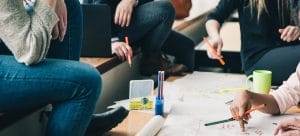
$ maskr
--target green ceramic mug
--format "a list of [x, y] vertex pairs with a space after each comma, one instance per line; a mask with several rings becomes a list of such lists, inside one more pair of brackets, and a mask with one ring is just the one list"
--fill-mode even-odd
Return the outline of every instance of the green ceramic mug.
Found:
[[[271, 88], [272, 76], [272, 72], [267, 70], [255, 70], [252, 75], [248, 76], [247, 80], [247, 84], [250, 89], [250, 91], [252, 91], [258, 93], [265, 94], [269, 94], [269, 92]], [[253, 79], [252, 82], [251, 86], [249, 82], [251, 80], [249, 79]]]

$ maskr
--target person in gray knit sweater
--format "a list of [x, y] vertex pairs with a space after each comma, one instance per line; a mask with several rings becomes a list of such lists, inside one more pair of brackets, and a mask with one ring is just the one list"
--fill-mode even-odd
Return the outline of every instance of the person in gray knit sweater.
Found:
[[[53, 109], [50, 114], [46, 132], [47, 136], [84, 136], [88, 127], [93, 131], [97, 128], [105, 132], [121, 120], [114, 121], [109, 115], [113, 113], [123, 119], [127, 116], [128, 112], [122, 110], [118, 112], [110, 112], [101, 116], [92, 116], [94, 109], [102, 87], [102, 80], [98, 71], [90, 65], [78, 62], [80, 54], [82, 35], [82, 15], [80, 5], [78, 0], [0, 0], [0, 99], [0, 116], [4, 116], [11, 113], [25, 111], [29, 109], [35, 109], [49, 104], [53, 104]], [[106, 117], [112, 123], [103, 125]]]

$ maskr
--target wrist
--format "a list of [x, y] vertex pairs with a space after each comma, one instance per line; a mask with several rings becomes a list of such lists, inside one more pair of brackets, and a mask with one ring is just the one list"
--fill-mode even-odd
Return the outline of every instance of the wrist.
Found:
[[114, 43], [119, 41], [120, 39], [118, 37], [114, 37], [112, 38], [111, 39], [111, 43]]
[[126, 1], [130, 3], [132, 6], [136, 6], [137, 4], [137, 0], [123, 0], [121, 1]]
[[251, 104], [252, 106], [255, 102], [254, 98], [255, 100], [254, 93], [253, 92], [246, 90], [245, 93], [247, 94], [249, 101]]
[[209, 34], [209, 38], [210, 37], [213, 39], [220, 39], [221, 37], [219, 33], [215, 33], [213, 34]]

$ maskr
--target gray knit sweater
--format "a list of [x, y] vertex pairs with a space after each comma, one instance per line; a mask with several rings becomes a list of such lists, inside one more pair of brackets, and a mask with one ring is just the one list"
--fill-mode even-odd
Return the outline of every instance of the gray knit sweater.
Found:
[[44, 59], [48, 51], [50, 43], [51, 37], [51, 32], [54, 26], [57, 22], [58, 18], [54, 11], [46, 4], [37, 0], [31, 16], [25, 11], [22, 0], [0, 0], [0, 38], [5, 44], [13, 54], [18, 62], [23, 63], [27, 65], [38, 63]]

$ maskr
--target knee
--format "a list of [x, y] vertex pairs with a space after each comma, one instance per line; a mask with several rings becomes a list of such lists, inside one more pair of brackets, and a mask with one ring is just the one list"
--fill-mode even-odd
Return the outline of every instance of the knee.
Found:
[[170, 2], [166, 0], [161, 0], [163, 1], [156, 1], [155, 4], [156, 2], [155, 6], [155, 10], [152, 11], [155, 11], [161, 14], [160, 16], [164, 18], [166, 20], [168, 20], [173, 21], [175, 18], [175, 10], [173, 6]]
[[89, 93], [91, 95], [98, 96], [100, 93], [102, 86], [102, 79], [100, 74], [97, 70], [97, 69], [87, 64], [82, 63], [78, 64], [80, 62], [78, 62], [76, 66], [74, 66], [72, 71], [70, 72], [74, 74], [68, 78], [73, 78], [70, 80], [72, 80], [78, 83], [80, 87], [85, 89], [83, 90], [89, 90], [88, 94]]

